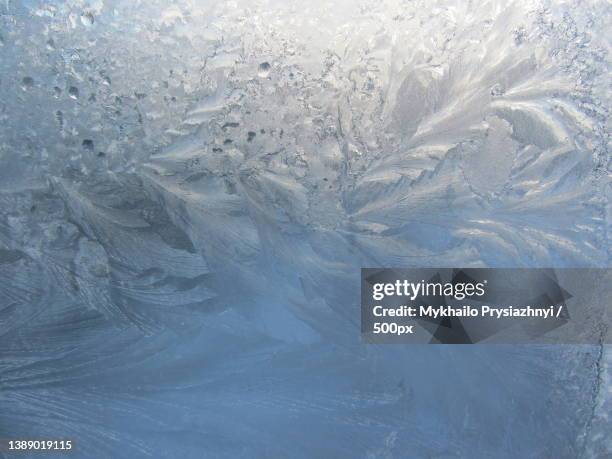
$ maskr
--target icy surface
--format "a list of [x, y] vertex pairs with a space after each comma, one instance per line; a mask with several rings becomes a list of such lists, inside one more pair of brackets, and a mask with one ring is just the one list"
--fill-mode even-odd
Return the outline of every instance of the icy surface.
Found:
[[4, 0], [0, 3], [0, 438], [73, 438], [80, 457], [518, 458], [600, 458], [612, 454], [610, 350], [602, 346], [515, 347], [365, 346], [359, 343], [359, 266], [488, 266], [599, 267], [609, 266], [609, 136], [610, 6], [604, 1], [316, 1]]

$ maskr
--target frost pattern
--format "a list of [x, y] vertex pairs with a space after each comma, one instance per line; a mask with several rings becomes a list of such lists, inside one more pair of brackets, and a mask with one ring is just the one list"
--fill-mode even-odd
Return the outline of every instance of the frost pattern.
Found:
[[486, 1], [250, 1], [6, 0], [0, 12], [0, 438], [75, 438], [80, 457], [558, 457], [602, 457], [609, 453], [610, 353], [606, 347], [374, 347], [359, 344], [359, 266], [576, 267], [609, 265], [610, 191], [608, 144], [610, 7], [606, 2]]

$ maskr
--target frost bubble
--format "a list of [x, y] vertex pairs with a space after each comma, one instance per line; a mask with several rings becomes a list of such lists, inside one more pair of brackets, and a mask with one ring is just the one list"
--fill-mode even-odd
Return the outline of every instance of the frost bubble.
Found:
[[258, 76], [262, 78], [266, 78], [269, 75], [271, 67], [269, 63], [268, 62], [264, 62], [260, 64], [259, 63], [258, 72]]
[[34, 86], [34, 82], [33, 78], [27, 76], [23, 78], [21, 84], [21, 88], [25, 91], [29, 90], [30, 89]]
[[88, 12], [89, 13], [83, 13], [80, 18], [82, 24], [86, 26], [87, 27], [92, 26], [94, 23], [94, 18], [93, 14]]

